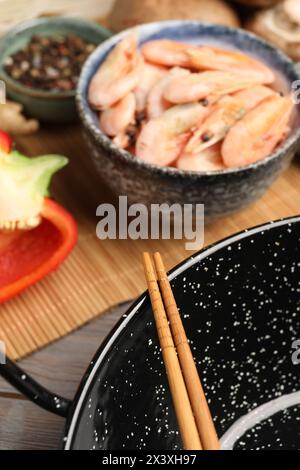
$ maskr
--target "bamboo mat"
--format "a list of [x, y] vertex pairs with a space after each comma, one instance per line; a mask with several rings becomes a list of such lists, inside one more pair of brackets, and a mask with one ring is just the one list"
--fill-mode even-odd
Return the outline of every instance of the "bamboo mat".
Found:
[[[14, 360], [23, 357], [76, 329], [118, 303], [134, 298], [146, 288], [142, 272], [141, 253], [146, 250], [151, 251], [159, 249], [163, 254], [168, 269], [193, 253], [185, 251], [184, 241], [150, 241], [110, 240], [100, 241], [95, 237], [96, 221], [95, 210], [100, 203], [112, 201], [112, 196], [98, 180], [89, 159], [86, 146], [77, 125], [45, 128], [36, 135], [20, 139], [16, 143], [18, 149], [27, 155], [37, 155], [49, 153], [60, 153], [69, 157], [70, 165], [54, 178], [52, 195], [75, 215], [79, 226], [79, 241], [77, 247], [60, 269], [18, 297], [0, 306], [0, 339], [6, 343], [7, 352]], [[248, 227], [271, 220], [300, 213], [300, 193], [299, 189], [300, 161], [296, 159], [291, 167], [259, 202], [231, 217], [216, 222], [206, 227], [205, 238], [206, 245]]]

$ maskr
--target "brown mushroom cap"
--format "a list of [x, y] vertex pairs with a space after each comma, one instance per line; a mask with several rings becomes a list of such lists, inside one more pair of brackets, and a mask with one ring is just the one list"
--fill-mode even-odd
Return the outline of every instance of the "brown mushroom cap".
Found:
[[257, 13], [246, 23], [246, 28], [255, 33], [261, 36], [286, 52], [293, 60], [300, 61], [300, 0], [285, 0], [283, 3], [272, 8]]
[[234, 1], [241, 4], [251, 7], [265, 7], [272, 6], [279, 3], [283, 1], [284, 0], [232, 0]]
[[239, 26], [240, 22], [238, 17], [233, 8], [222, 0], [142, 0], [125, 0], [116, 0], [114, 7], [109, 17], [108, 22], [109, 26], [112, 31], [117, 32], [139, 24], [162, 20], [183, 19], [190, 19], [233, 26]]

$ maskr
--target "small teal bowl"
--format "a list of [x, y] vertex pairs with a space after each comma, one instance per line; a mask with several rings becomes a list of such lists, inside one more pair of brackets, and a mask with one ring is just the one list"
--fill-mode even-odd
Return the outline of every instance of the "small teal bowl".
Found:
[[27, 87], [12, 79], [4, 70], [4, 63], [6, 58], [15, 52], [23, 48], [30, 40], [33, 35], [49, 36], [74, 34], [88, 41], [98, 45], [111, 36], [111, 32], [95, 23], [77, 18], [69, 17], [52, 17], [50, 18], [40, 18], [24, 22], [11, 29], [0, 41], [0, 79], [4, 81], [6, 85], [7, 96], [12, 100], [22, 104], [27, 115], [38, 119], [42, 121], [59, 122], [67, 122], [74, 121], [77, 117], [75, 98], [76, 90], [66, 92], [46, 91]]

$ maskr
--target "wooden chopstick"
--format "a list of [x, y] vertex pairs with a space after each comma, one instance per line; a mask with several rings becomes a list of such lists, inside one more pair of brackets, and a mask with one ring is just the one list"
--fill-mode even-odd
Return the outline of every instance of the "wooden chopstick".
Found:
[[149, 253], [144, 253], [143, 259], [145, 274], [152, 306], [156, 325], [160, 344], [165, 365], [170, 389], [180, 432], [183, 444], [185, 450], [202, 450], [202, 447], [197, 427], [186, 388], [171, 333], [159, 288], [156, 275], [151, 258]]
[[154, 253], [154, 259], [157, 276], [171, 330], [174, 342], [178, 355], [181, 368], [184, 378], [189, 397], [196, 422], [203, 449], [208, 450], [220, 450], [220, 445], [213, 421], [200, 379], [187, 338], [170, 283], [168, 279], [164, 265], [160, 253]]

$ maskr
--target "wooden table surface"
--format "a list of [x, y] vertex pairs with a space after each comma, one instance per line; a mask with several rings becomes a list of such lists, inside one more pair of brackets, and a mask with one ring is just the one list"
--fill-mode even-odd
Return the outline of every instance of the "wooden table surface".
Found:
[[[68, 398], [72, 398], [87, 367], [94, 354], [103, 340], [130, 304], [123, 304], [90, 323], [72, 334], [50, 345], [18, 363], [22, 367], [38, 381], [50, 390]], [[60, 448], [64, 425], [64, 419], [41, 409], [22, 396], [0, 377], [0, 450], [54, 450]]]

